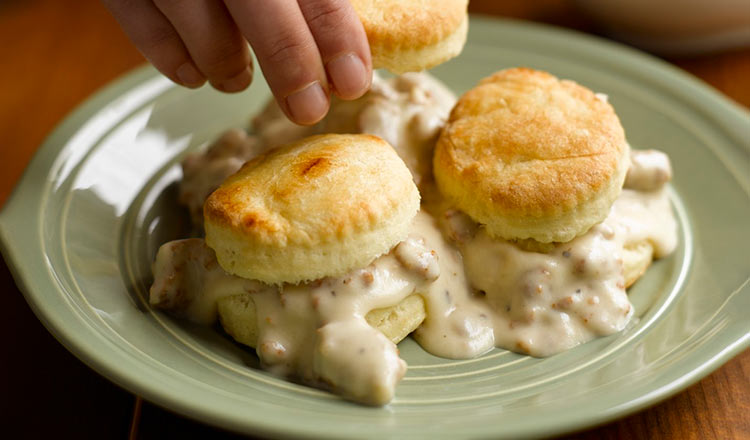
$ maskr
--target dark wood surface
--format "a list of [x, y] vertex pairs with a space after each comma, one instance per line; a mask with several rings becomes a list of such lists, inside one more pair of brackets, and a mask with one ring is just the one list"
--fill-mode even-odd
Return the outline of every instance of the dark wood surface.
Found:
[[[0, 145], [0, 207], [4, 203], [36, 149], [57, 123], [82, 100], [116, 77], [141, 64], [143, 60], [104, 9], [94, 0], [0, 0]], [[146, 402], [141, 405], [136, 397], [96, 374], [75, 358], [47, 332], [33, 314], [15, 285], [5, 264], [0, 262], [0, 285], [5, 313], [0, 321], [0, 333], [5, 341], [0, 369], [0, 425], [4, 434], [22, 434], [22, 438], [126, 438], [131, 432], [135, 438], [231, 438], [235, 436], [173, 414]], [[746, 350], [711, 375], [677, 395], [647, 410], [604, 426], [569, 436], [582, 439], [657, 439], [750, 438], [750, 350]], [[742, 105], [750, 107], [750, 48], [731, 52], [668, 60], [697, 76]], [[476, 11], [549, 23], [598, 34], [599, 30], [566, 1], [488, 1], [472, 0], [472, 9]]]

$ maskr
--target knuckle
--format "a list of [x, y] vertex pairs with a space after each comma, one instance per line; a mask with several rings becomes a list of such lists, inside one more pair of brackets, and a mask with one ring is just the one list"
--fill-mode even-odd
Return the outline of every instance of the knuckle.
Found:
[[317, 31], [330, 32], [340, 28], [342, 23], [348, 18], [348, 12], [343, 2], [327, 0], [317, 0], [313, 1], [309, 1], [307, 7], [308, 8], [307, 21], [309, 26]]
[[249, 61], [245, 59], [245, 51], [242, 45], [234, 43], [228, 44], [220, 45], [207, 52], [202, 62], [207, 73], [211, 76], [229, 78], [241, 72], [247, 66]]
[[153, 0], [154, 5], [159, 9], [164, 12], [180, 10], [184, 8], [189, 8], [190, 6], [189, 2], [185, 0]]
[[268, 62], [275, 64], [285, 64], [302, 60], [304, 52], [309, 49], [300, 39], [293, 37], [282, 37], [272, 44], [269, 48], [266, 58]]
[[158, 26], [146, 29], [141, 35], [136, 38], [140, 41], [135, 42], [137, 46], [144, 48], [146, 50], [154, 50], [162, 47], [175, 44], [179, 41], [179, 37], [174, 29], [170, 26]]

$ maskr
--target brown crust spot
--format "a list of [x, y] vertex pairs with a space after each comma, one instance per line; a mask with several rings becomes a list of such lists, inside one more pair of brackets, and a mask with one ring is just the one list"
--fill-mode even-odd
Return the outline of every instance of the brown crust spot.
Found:
[[244, 226], [249, 228], [254, 226], [255, 225], [257, 221], [257, 217], [253, 213], [249, 213], [244, 217], [243, 222]]
[[[302, 177], [311, 177], [320, 175], [324, 173], [326, 168], [331, 162], [328, 158], [324, 157], [316, 157], [305, 160], [298, 165], [298, 174]], [[310, 176], [306, 176], [309, 172]]]

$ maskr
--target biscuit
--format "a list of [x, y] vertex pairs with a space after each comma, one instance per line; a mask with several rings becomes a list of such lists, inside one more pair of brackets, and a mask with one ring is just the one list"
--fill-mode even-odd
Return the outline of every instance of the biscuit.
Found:
[[412, 220], [419, 209], [420, 197], [409, 170], [390, 145], [378, 137], [367, 135], [337, 135], [329, 134], [309, 137], [268, 152], [249, 161], [210, 195], [204, 206], [206, 242], [216, 253], [219, 264], [228, 273], [270, 284], [298, 283], [328, 276], [335, 277], [368, 264], [406, 238]]
[[478, 222], [485, 225], [490, 235], [510, 240], [531, 239], [544, 243], [570, 241], [604, 219], [621, 191], [629, 163], [628, 148], [622, 127], [611, 105], [588, 89], [572, 81], [560, 80], [548, 73], [525, 68], [516, 68], [496, 72], [460, 98], [438, 140], [433, 160], [435, 178], [442, 195]]
[[629, 287], [635, 283], [645, 272], [653, 261], [654, 251], [653, 247], [648, 241], [644, 240], [636, 243], [626, 243], [623, 249], [622, 259], [623, 261], [623, 271], [625, 282], [625, 286]]
[[368, 38], [374, 68], [384, 68], [398, 74], [411, 71], [420, 71], [433, 67], [458, 55], [464, 46], [468, 29], [467, 0], [377, 0], [352, 0], [352, 5], [359, 15]]
[[[368, 323], [381, 332], [394, 343], [398, 343], [418, 327], [426, 317], [425, 303], [420, 295], [415, 294], [406, 298], [394, 306], [371, 310], [365, 317]], [[225, 331], [237, 341], [251, 347], [256, 347], [258, 338], [258, 327], [255, 303], [251, 294], [245, 293], [221, 298], [217, 302], [220, 321]]]

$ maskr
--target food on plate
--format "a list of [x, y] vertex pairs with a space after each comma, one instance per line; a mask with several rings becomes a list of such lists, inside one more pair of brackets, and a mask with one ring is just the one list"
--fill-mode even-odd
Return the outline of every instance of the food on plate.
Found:
[[[630, 321], [634, 312], [625, 289], [637, 280], [654, 258], [664, 257], [673, 251], [677, 243], [676, 226], [665, 185], [660, 185], [646, 191], [626, 187], [612, 206], [605, 220], [569, 242], [545, 244], [508, 240], [492, 236], [485, 227], [458, 209], [435, 210], [436, 214], [442, 212], [444, 229], [463, 255], [463, 265], [468, 282], [481, 299], [469, 294], [455, 295], [455, 301], [469, 304], [476, 309], [475, 315], [486, 315], [488, 319], [473, 321], [473, 328], [494, 335], [477, 352], [495, 346], [535, 356], [549, 356], [595, 338], [623, 330]], [[472, 353], [448, 350], [450, 346], [442, 345], [445, 357], [466, 357]], [[423, 346], [429, 342], [419, 328], [416, 333], [417, 339]], [[642, 153], [635, 150], [631, 153], [635, 158]], [[456, 305], [456, 312], [468, 306]], [[466, 318], [459, 316], [458, 321], [465, 322]], [[427, 323], [433, 312], [429, 309]]]
[[444, 62], [458, 55], [463, 48], [468, 30], [467, 0], [352, 0], [352, 5], [359, 15], [368, 38], [374, 68], [384, 68], [396, 73], [412, 72], [428, 69]]
[[[589, 340], [623, 330], [635, 313], [625, 290], [641, 276], [653, 260], [670, 254], [677, 244], [676, 226], [666, 187], [672, 173], [668, 157], [659, 151], [630, 150], [618, 118], [604, 96], [541, 71], [512, 69], [496, 73], [462, 96], [448, 117], [454, 98], [442, 84], [425, 74], [408, 74], [389, 79], [376, 78], [371, 92], [353, 102], [335, 102], [328, 117], [313, 127], [295, 128], [272, 103], [253, 122], [253, 135], [238, 130], [225, 134], [204, 153], [190, 155], [183, 165], [181, 202], [192, 208], [203, 205], [206, 239], [193, 238], [164, 243], [156, 257], [150, 301], [155, 306], [191, 320], [209, 325], [218, 319], [226, 332], [239, 342], [255, 348], [263, 368], [337, 393], [353, 401], [378, 406], [390, 401], [407, 367], [394, 345], [411, 333], [427, 352], [441, 357], [461, 359], [476, 357], [496, 347], [534, 356], [549, 356]], [[365, 134], [323, 134], [327, 131]]]
[[[154, 266], [154, 283], [149, 294], [151, 303], [198, 322], [212, 323], [220, 309], [228, 331], [242, 342], [254, 346], [264, 367], [284, 376], [292, 376], [366, 404], [381, 405], [389, 402], [406, 368], [392, 339], [397, 341], [413, 330], [425, 316], [421, 298], [411, 298], [440, 276], [436, 253], [412, 232], [419, 205], [419, 193], [405, 164], [385, 141], [370, 135], [328, 135], [310, 137], [271, 151], [248, 162], [207, 199], [204, 210], [206, 238], [171, 241], [160, 248]], [[241, 324], [236, 318], [251, 314], [255, 319]]]
[[522, 68], [502, 70], [485, 79], [459, 99], [437, 144], [434, 159], [434, 170], [439, 190], [460, 209], [483, 225], [489, 235], [507, 239], [531, 239], [544, 243], [569, 241], [584, 233], [607, 216], [613, 201], [619, 196], [629, 166], [628, 149], [623, 129], [611, 105], [586, 88], [571, 81], [561, 80], [545, 72]]
[[[397, 344], [411, 333], [423, 322], [426, 315], [424, 301], [420, 295], [415, 294], [407, 297], [396, 305], [372, 310], [365, 315], [365, 319], [369, 325], [375, 328], [395, 344]], [[259, 327], [257, 309], [251, 292], [221, 297], [217, 302], [219, 319], [224, 330], [238, 342], [254, 348], [257, 346]]]
[[[537, 356], [548, 356], [601, 335], [611, 334], [624, 329], [634, 312], [625, 289], [636, 280], [652, 260], [669, 254], [676, 246], [676, 225], [664, 185], [671, 175], [668, 159], [660, 152], [629, 152], [620, 123], [611, 106], [601, 97], [570, 81], [561, 81], [548, 73], [526, 69], [507, 69], [491, 75], [459, 99], [437, 143], [434, 158], [434, 173], [437, 186], [446, 200], [430, 210], [442, 218], [446, 233], [461, 251], [468, 283], [483, 297], [476, 308], [489, 318], [474, 320], [473, 328], [492, 332], [495, 346]], [[460, 299], [470, 305], [475, 298], [465, 294]], [[451, 356], [472, 354], [456, 352], [443, 354]]]
[[364, 267], [407, 237], [411, 221], [419, 208], [420, 196], [408, 170], [393, 148], [380, 138], [369, 135], [318, 135], [275, 149], [248, 162], [208, 197], [204, 207], [206, 242], [216, 252], [219, 264], [229, 273], [273, 284], [304, 282], [330, 276], [337, 277], [355, 268]]

